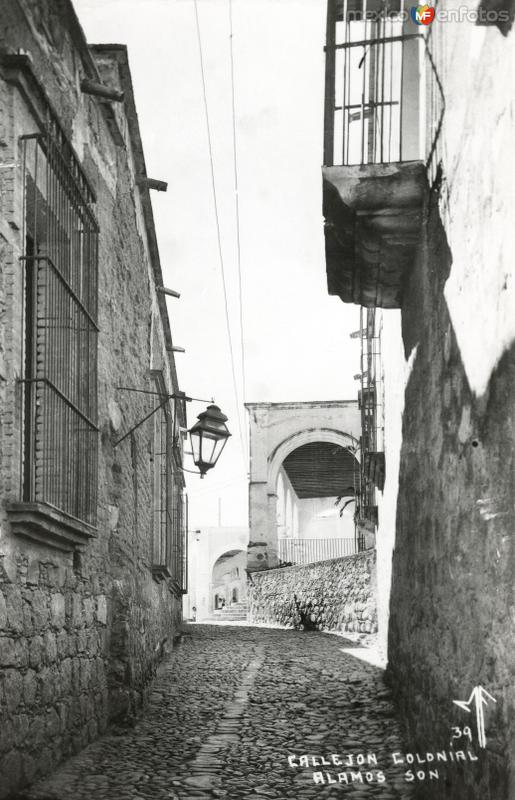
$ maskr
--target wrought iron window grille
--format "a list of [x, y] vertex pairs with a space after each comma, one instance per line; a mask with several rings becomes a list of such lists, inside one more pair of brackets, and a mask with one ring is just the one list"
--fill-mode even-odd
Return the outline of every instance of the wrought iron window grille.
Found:
[[26, 504], [47, 506], [94, 528], [97, 520], [98, 451], [97, 402], [97, 341], [98, 225], [92, 209], [95, 198], [72, 149], [58, 124], [49, 113], [45, 132], [21, 137], [25, 222], [25, 252], [22, 259], [24, 278], [24, 351], [22, 475], [21, 500]]

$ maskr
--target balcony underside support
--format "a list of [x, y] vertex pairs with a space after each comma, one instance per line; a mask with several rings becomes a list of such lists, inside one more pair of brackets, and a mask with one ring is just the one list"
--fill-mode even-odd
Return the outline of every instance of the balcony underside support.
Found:
[[423, 162], [414, 162], [323, 167], [323, 204], [325, 223], [326, 264], [329, 294], [337, 295], [344, 301], [369, 307], [400, 308], [403, 282], [414, 260], [420, 237], [427, 181]]

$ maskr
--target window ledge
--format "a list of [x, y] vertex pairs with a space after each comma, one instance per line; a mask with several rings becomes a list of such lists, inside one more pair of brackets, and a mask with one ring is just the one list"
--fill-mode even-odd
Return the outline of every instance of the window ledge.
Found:
[[53, 507], [42, 503], [12, 502], [5, 505], [12, 531], [17, 535], [31, 539], [63, 551], [72, 551], [81, 546], [87, 544], [89, 540], [96, 537], [96, 528], [89, 525]]

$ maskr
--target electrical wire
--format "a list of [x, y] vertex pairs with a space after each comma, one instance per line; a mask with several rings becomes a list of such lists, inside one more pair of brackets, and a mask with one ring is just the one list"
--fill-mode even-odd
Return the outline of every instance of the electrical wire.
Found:
[[[242, 394], [244, 403], [246, 396], [246, 360], [244, 334], [243, 301], [242, 280], [241, 251], [239, 195], [238, 161], [237, 152], [236, 117], [235, 82], [233, 39], [234, 35], [233, 24], [233, 0], [229, 0], [229, 28], [230, 34], [229, 38], [230, 60], [231, 94], [232, 126], [233, 158], [234, 185], [235, 207], [236, 237], [237, 266], [238, 274], [239, 318], [242, 382]], [[247, 437], [245, 437], [245, 455], [248, 463], [248, 444]]]
[[238, 421], [239, 434], [244, 458], [246, 450], [241, 420], [239, 396], [235, 366], [234, 352], [230, 324], [227, 291], [225, 269], [221, 239], [220, 225], [214, 168], [214, 164], [210, 121], [206, 85], [203, 53], [197, 0], [194, 0], [194, 4], [197, 39], [198, 43], [204, 107], [208, 145], [212, 191], [217, 237], [218, 250], [224, 298], [225, 315], [230, 353], [231, 367]]

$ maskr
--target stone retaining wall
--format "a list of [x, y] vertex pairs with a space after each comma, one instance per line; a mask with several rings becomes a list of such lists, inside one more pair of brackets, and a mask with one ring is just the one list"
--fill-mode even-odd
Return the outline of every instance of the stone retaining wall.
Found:
[[299, 628], [312, 625], [316, 629], [325, 631], [377, 633], [376, 574], [376, 557], [374, 549], [356, 555], [305, 565], [300, 565], [253, 573], [249, 585], [249, 619], [253, 622], [284, 625]]

